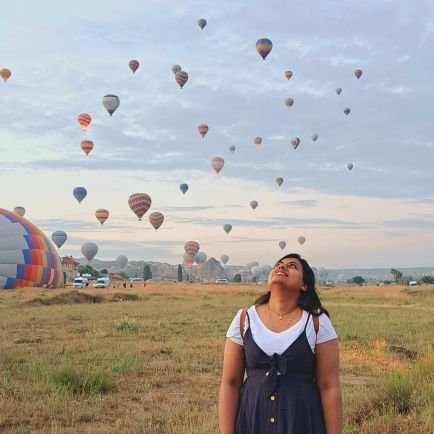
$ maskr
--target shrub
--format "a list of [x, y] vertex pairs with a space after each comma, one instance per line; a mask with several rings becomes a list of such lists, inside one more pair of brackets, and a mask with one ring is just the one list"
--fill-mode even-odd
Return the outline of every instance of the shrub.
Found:
[[118, 321], [115, 326], [118, 331], [129, 332], [136, 332], [138, 331], [139, 327], [137, 320], [133, 319], [124, 319]]

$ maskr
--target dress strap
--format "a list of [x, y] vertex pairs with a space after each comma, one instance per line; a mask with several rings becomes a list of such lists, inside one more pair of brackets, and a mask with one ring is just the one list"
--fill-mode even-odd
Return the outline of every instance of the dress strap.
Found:
[[308, 317], [305, 324], [304, 328], [304, 332], [306, 330], [310, 317], [311, 317], [311, 313], [309, 311]]

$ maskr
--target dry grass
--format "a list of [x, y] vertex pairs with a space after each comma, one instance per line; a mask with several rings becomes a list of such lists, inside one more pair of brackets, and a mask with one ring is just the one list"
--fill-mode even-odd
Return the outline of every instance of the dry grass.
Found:
[[[222, 285], [149, 282], [145, 288], [139, 283], [133, 288], [87, 289], [71, 293], [71, 288], [59, 290], [24, 289], [0, 292], [0, 433], [134, 433], [205, 434], [217, 432], [216, 408], [225, 332], [237, 309], [249, 305], [266, 287], [259, 285]], [[417, 432], [430, 433], [431, 420], [425, 403], [434, 403], [434, 398], [426, 389], [431, 386], [434, 363], [432, 355], [433, 303], [432, 290], [409, 294], [396, 287], [352, 287], [321, 290], [322, 299], [330, 312], [341, 342], [341, 366], [347, 428], [346, 434]], [[403, 415], [393, 407], [396, 402], [401, 403], [401, 390], [410, 409]], [[414, 394], [412, 383], [418, 386], [418, 393]], [[132, 294], [137, 301], [126, 301]]]

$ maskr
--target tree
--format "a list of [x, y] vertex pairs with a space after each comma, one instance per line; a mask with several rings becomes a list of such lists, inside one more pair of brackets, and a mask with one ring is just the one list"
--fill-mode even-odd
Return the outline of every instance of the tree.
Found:
[[183, 278], [182, 271], [182, 267], [180, 263], [178, 266], [178, 282], [182, 282]]
[[102, 269], [100, 272], [100, 274], [106, 274], [104, 275], [108, 274], [108, 270], [106, 269]]
[[421, 278], [421, 282], [425, 284], [434, 284], [434, 276], [426, 275]]
[[152, 279], [152, 273], [149, 265], [147, 263], [144, 267], [143, 272], [143, 279], [146, 281], [150, 279]]
[[359, 285], [363, 285], [361, 284], [365, 283], [365, 279], [363, 277], [359, 276], [356, 276], [351, 279], [352, 283], [358, 284]]
[[398, 283], [402, 283], [401, 282], [403, 276], [403, 273], [400, 271], [396, 269], [392, 268], [390, 271], [393, 276], [394, 280]]
[[235, 274], [233, 278], [233, 282], [240, 283], [241, 281], [241, 274], [237, 273], [238, 274]]

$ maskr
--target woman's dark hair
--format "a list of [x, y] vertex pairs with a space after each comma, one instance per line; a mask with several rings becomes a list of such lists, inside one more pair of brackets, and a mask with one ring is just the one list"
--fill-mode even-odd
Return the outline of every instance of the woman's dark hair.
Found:
[[[298, 306], [304, 310], [314, 315], [319, 315], [324, 312], [328, 317], [329, 315], [328, 311], [322, 306], [315, 287], [315, 276], [312, 269], [306, 260], [296, 253], [291, 253], [276, 261], [279, 262], [287, 258], [294, 258], [300, 260], [303, 270], [303, 280], [307, 289], [304, 291], [300, 290], [300, 294], [298, 302]], [[255, 302], [255, 304], [264, 304], [268, 303], [270, 299], [271, 291], [268, 292], [259, 297]]]

